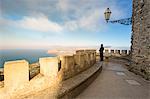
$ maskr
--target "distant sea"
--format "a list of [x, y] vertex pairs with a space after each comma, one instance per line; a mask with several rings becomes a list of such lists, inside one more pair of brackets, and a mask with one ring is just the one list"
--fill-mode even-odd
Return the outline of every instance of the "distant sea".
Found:
[[39, 58], [44, 57], [53, 57], [57, 55], [53, 54], [48, 54], [47, 51], [49, 50], [41, 49], [36, 50], [38, 49], [34, 50], [36, 49], [29, 50], [23, 49], [14, 49], [12, 50], [0, 50], [0, 68], [3, 68], [5, 62], [7, 61], [11, 61], [24, 59], [28, 61], [30, 64], [33, 63], [38, 62]]

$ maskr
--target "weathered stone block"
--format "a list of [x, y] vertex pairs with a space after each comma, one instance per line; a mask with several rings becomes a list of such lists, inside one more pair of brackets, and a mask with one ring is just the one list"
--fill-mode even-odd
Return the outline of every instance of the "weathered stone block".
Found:
[[85, 50], [86, 63], [87, 61], [90, 67], [91, 66], [96, 62], [96, 50]]
[[92, 51], [90, 50], [86, 50], [83, 52], [89, 53]]
[[94, 65], [96, 62], [96, 49], [94, 52]]
[[4, 67], [4, 84], [5, 84], [4, 86], [7, 90], [11, 90], [12, 91], [23, 85], [29, 81], [29, 65], [27, 61], [25, 60], [16, 60], [18, 61], [13, 61], [5, 62]]
[[78, 50], [77, 49], [76, 54], [84, 54], [84, 50]]
[[81, 72], [85, 65], [85, 54], [77, 54], [75, 55], [74, 56], [75, 64], [81, 67], [79, 67], [80, 69]]
[[40, 73], [44, 75], [44, 76], [48, 76], [54, 78], [57, 76], [58, 70], [58, 58], [56, 57], [47, 57], [45, 58], [41, 58], [39, 59], [40, 67]]
[[74, 75], [75, 74], [75, 70], [74, 67], [75, 69], [74, 64], [75, 66], [74, 57], [72, 56], [60, 56], [61, 64], [61, 68], [63, 71], [64, 75], [63, 79], [67, 79]]
[[91, 50], [85, 50], [86, 56], [87, 54], [86, 58], [88, 58], [89, 64], [90, 67], [92, 63], [91, 61], [92, 59], [91, 53]]
[[94, 53], [92, 51], [90, 54], [90, 65], [92, 66], [94, 63]]
[[67, 70], [71, 69], [74, 65], [74, 57], [72, 56], [60, 56], [61, 64], [61, 68], [63, 68]]
[[88, 67], [90, 66], [90, 53], [85, 53], [85, 66]]

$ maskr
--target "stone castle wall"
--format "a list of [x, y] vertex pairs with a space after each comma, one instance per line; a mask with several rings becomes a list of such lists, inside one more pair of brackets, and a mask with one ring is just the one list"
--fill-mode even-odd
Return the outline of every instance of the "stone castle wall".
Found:
[[64, 80], [68, 79], [82, 72], [92, 66], [96, 63], [96, 50], [79, 50], [73, 55], [69, 55], [53, 57], [48, 57], [40, 58], [39, 60], [40, 70], [39, 74], [34, 77], [31, 79], [30, 80], [30, 75], [29, 70], [30, 72], [29, 63], [25, 60], [21, 60], [5, 62], [4, 67], [4, 86], [0, 87], [0, 99], [20, 99], [20, 97], [30, 97], [30, 95], [41, 91], [49, 88], [48, 93], [50, 93], [51, 96], [47, 96], [50, 98], [51, 97], [55, 97], [59, 91], [61, 86], [61, 82]]
[[134, 72], [143, 76], [144, 78], [149, 79], [150, 79], [150, 0], [133, 0], [133, 7], [132, 24], [132, 39], [131, 43], [132, 43], [131, 49], [132, 55], [131, 53], [132, 60], [131, 67], [130, 65], [130, 70]]

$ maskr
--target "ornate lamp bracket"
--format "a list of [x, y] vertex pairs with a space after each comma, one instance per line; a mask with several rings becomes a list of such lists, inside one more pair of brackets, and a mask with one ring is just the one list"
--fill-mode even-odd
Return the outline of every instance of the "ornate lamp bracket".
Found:
[[132, 23], [132, 18], [127, 18], [123, 19], [116, 20], [110, 21], [107, 22], [111, 23], [119, 23], [125, 25], [131, 25]]

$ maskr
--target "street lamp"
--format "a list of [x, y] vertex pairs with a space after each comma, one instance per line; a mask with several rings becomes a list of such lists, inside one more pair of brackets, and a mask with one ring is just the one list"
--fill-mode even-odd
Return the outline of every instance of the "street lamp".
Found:
[[128, 18], [116, 20], [110, 21], [109, 20], [112, 12], [111, 11], [109, 8], [107, 8], [104, 13], [105, 19], [108, 24], [108, 22], [111, 23], [119, 23], [125, 25], [131, 25], [132, 23], [132, 18]]
[[109, 19], [110, 19], [111, 11], [108, 7], [104, 13], [106, 22], [108, 23]]

